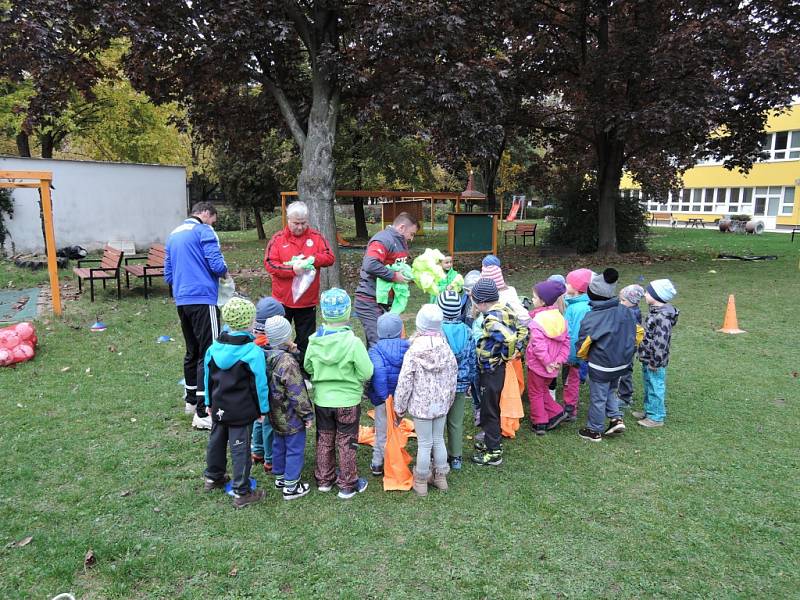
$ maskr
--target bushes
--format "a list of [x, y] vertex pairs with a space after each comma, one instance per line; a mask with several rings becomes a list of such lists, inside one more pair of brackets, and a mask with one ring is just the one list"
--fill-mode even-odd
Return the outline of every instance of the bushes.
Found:
[[[550, 218], [550, 225], [544, 237], [544, 244], [573, 248], [579, 253], [592, 253], [598, 250], [598, 210], [597, 191], [588, 181], [579, 180], [568, 183], [556, 197], [555, 213]], [[616, 204], [616, 226], [617, 248], [620, 253], [643, 251], [646, 247], [646, 241], [649, 230], [646, 221], [645, 210], [636, 198], [625, 198], [619, 195]]]
[[7, 237], [8, 231], [6, 227], [5, 216], [13, 217], [13, 201], [10, 190], [5, 188], [0, 188], [0, 253], [2, 253], [6, 237]]

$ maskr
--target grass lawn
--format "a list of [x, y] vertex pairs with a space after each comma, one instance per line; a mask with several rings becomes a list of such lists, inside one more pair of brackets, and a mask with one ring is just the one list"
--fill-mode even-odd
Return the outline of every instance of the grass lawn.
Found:
[[[580, 421], [538, 439], [524, 424], [516, 440], [508, 442], [501, 468], [466, 467], [450, 477], [450, 492], [419, 499], [408, 493], [383, 493], [379, 481], [367, 475], [371, 448], [359, 450], [359, 467], [371, 482], [366, 492], [348, 503], [317, 491], [291, 504], [278, 498], [264, 472], [253, 471], [269, 492], [265, 503], [236, 512], [223, 494], [203, 494], [201, 477], [207, 433], [192, 431], [181, 402], [182, 340], [173, 304], [160, 292], [145, 301], [140, 288], [125, 292], [120, 303], [111, 289], [91, 305], [86, 297], [67, 301], [61, 321], [44, 315], [36, 324], [41, 342], [36, 360], [0, 372], [0, 453], [4, 465], [0, 495], [0, 598], [49, 598], [67, 590], [79, 598], [326, 598], [737, 597], [796, 597], [800, 588], [798, 524], [800, 391], [797, 300], [800, 296], [800, 246], [781, 233], [747, 237], [713, 231], [655, 228], [650, 256], [618, 262], [622, 284], [670, 276], [679, 291], [675, 304], [680, 310], [668, 373], [668, 422], [662, 430], [642, 430], [630, 418], [625, 436], [593, 445], [575, 435], [585, 419], [587, 389], [582, 390]], [[261, 266], [264, 245], [246, 232], [221, 235], [225, 253], [241, 289], [255, 298], [270, 288]], [[603, 267], [580, 258], [543, 258], [531, 248], [501, 250], [508, 281], [526, 295], [534, 281], [578, 266]], [[0, 261], [0, 287], [24, 288], [46, 281], [45, 273], [26, 273]], [[730, 293], [736, 294], [739, 325], [749, 333], [733, 337], [718, 333]], [[352, 292], [362, 251], [348, 250], [341, 253], [346, 288]], [[718, 253], [779, 255], [777, 261], [749, 262], [711, 260]], [[312, 481], [313, 434], [307, 446], [305, 478]], [[107, 323], [108, 331], [93, 334], [88, 327], [98, 317]], [[84, 568], [84, 557], [91, 548], [97, 564]], [[635, 373], [636, 401], [641, 404], [641, 377]], [[174, 343], [155, 344], [159, 335], [172, 335]], [[423, 299], [419, 291], [412, 294], [414, 313]], [[442, 238], [417, 240], [417, 250]], [[78, 287], [66, 270], [62, 280]]]

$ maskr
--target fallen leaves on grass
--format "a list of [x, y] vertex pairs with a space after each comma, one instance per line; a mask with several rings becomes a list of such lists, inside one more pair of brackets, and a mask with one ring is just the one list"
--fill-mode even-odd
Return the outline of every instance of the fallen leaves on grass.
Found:
[[30, 544], [33, 538], [32, 536], [28, 536], [16, 542], [11, 542], [5, 546], [8, 548], [21, 548]]
[[84, 569], [93, 567], [96, 563], [96, 558], [94, 553], [92, 549], [89, 549], [86, 553], [84, 557]]
[[133, 491], [129, 490], [123, 490], [120, 494], [121, 497], [127, 497], [131, 495]]
[[231, 569], [228, 574], [231, 577], [236, 577], [238, 574], [238, 568], [235, 564]]
[[72, 368], [68, 366], [67, 366], [60, 369], [60, 372], [64, 373], [69, 371]]

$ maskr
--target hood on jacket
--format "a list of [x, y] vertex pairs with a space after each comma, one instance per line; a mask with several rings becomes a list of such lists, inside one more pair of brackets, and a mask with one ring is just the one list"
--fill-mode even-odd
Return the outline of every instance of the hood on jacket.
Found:
[[535, 310], [531, 312], [532, 319], [529, 324], [529, 329], [538, 328], [549, 338], [554, 339], [562, 336], [567, 333], [567, 327], [566, 322], [560, 312], [549, 305], [548, 307], [540, 307], [545, 310]]
[[450, 347], [456, 355], [460, 354], [464, 349], [472, 335], [471, 329], [460, 322], [446, 322], [442, 323], [442, 331], [445, 336]]
[[612, 309], [619, 305], [619, 299], [616, 297], [611, 299], [603, 300], [590, 300], [589, 304], [591, 307], [592, 311], [599, 311], [603, 310]]
[[404, 356], [410, 344], [409, 340], [400, 338], [385, 338], [378, 341], [372, 348], [381, 355], [386, 363], [394, 367], [399, 369], [402, 364]]
[[336, 365], [340, 363], [345, 356], [350, 356], [353, 345], [359, 341], [352, 333], [352, 330], [348, 327], [326, 328], [321, 327], [319, 331], [323, 334], [315, 337], [315, 342], [314, 357], [322, 363], [326, 365]]
[[679, 310], [671, 304], [667, 303], [660, 306], [653, 306], [649, 309], [651, 313], [658, 313], [672, 322], [670, 323], [674, 326], [677, 322], [679, 314]]
[[424, 335], [420, 336], [416, 336], [412, 339], [408, 354], [412, 356], [418, 362], [419, 368], [432, 374], [439, 373], [452, 367], [452, 353], [442, 352], [443, 348], [448, 348], [447, 342], [443, 336], [435, 335]]
[[218, 367], [225, 370], [229, 369], [239, 361], [243, 360], [252, 349], [248, 344], [254, 341], [254, 336], [246, 332], [233, 332], [228, 330], [227, 325], [220, 335], [213, 343], [214, 348], [213, 353], [214, 361]]
[[564, 296], [564, 300], [567, 306], [572, 304], [583, 303], [588, 303], [589, 301], [588, 295], [585, 293], [574, 296]]

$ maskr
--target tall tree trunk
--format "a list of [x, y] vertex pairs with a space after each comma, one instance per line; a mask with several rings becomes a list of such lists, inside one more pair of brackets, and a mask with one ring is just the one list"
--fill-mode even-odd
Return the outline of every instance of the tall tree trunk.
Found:
[[[485, 185], [485, 190], [487, 197], [487, 205], [489, 211], [494, 212], [498, 210], [498, 206], [496, 194], [496, 183], [497, 175], [506, 146], [506, 137], [505, 134], [498, 149], [496, 156], [487, 160], [484, 164], [484, 168], [483, 173]], [[501, 221], [504, 215], [500, 215]]]
[[54, 138], [52, 133], [45, 133], [40, 136], [41, 146], [41, 157], [49, 159], [53, 158], [54, 145]]
[[16, 136], [16, 143], [18, 151], [20, 157], [31, 157], [31, 152], [30, 148], [29, 135], [24, 131], [19, 131]]
[[[597, 188], [599, 204], [598, 211], [598, 253], [605, 255], [617, 253], [616, 224], [616, 216], [615, 211], [624, 162], [624, 150], [622, 141], [613, 139], [602, 141], [598, 148], [598, 163]], [[608, 136], [614, 136], [613, 130]]]
[[[356, 238], [361, 239], [368, 239], [369, 237], [366, 221], [364, 206], [364, 197], [353, 197], [354, 207], [354, 215], [356, 230]], [[359, 163], [357, 174], [356, 189], [358, 190], [362, 189], [362, 168]]]
[[257, 232], [258, 240], [266, 240], [266, 236], [264, 228], [262, 219], [262, 215], [260, 207], [255, 207], [253, 208], [255, 219], [255, 225]]
[[317, 72], [314, 76], [312, 105], [308, 118], [307, 131], [302, 150], [302, 167], [298, 179], [298, 195], [309, 207], [311, 225], [320, 231], [330, 244], [336, 258], [335, 264], [321, 272], [321, 284], [323, 289], [340, 286], [339, 267], [339, 253], [334, 208], [335, 184], [335, 168], [333, 154], [339, 105], [339, 91]]

